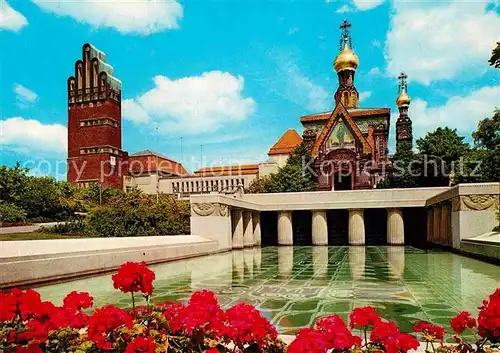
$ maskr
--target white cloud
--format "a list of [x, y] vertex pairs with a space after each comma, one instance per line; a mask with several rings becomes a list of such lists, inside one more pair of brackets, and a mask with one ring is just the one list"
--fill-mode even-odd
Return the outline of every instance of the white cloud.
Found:
[[372, 92], [370, 91], [361, 91], [363, 92], [359, 92], [359, 101], [361, 102], [369, 98], [370, 96], [371, 98]]
[[150, 118], [148, 114], [148, 111], [133, 99], [125, 99], [122, 103], [122, 107], [123, 113], [126, 119], [133, 122], [138, 123], [145, 123], [149, 122]]
[[282, 51], [278, 49], [273, 49], [268, 53], [269, 57], [275, 64], [275, 75], [265, 78], [259, 78], [268, 90], [310, 111], [323, 111], [331, 108], [333, 99], [325, 88], [313, 82], [313, 80], [303, 73], [296, 61], [291, 53]]
[[27, 19], [20, 13], [14, 9], [4, 0], [0, 0], [0, 30], [18, 31], [22, 28], [28, 24]]
[[113, 28], [122, 33], [128, 33], [146, 35], [153, 33], [160, 32], [167, 29], [174, 29], [179, 27], [178, 21], [183, 17], [183, 7], [175, 0], [120, 0], [119, 2], [106, 0], [81, 0], [77, 1], [71, 0], [31, 0], [43, 9], [54, 13], [61, 16], [68, 16], [73, 18], [80, 22], [89, 24], [94, 27], [108, 27]]
[[382, 73], [382, 72], [379, 67], [374, 67], [370, 69], [367, 74], [369, 75], [376, 76], [381, 75]]
[[344, 4], [343, 6], [339, 7], [336, 11], [336, 13], [341, 14], [351, 12], [352, 10], [348, 5]]
[[38, 95], [33, 91], [27, 88], [20, 84], [16, 83], [14, 86], [14, 91], [16, 94], [16, 98], [21, 105], [23, 106], [34, 103], [38, 98]]
[[403, 70], [409, 75], [409, 79], [417, 81], [427, 85], [434, 81], [445, 79], [452, 79], [464, 74], [474, 75], [483, 72], [488, 68], [487, 61], [495, 42], [500, 41], [499, 16], [494, 10], [485, 13], [489, 0], [480, 0], [469, 2], [456, 0], [449, 2], [408, 2], [394, 1], [394, 14], [391, 20], [391, 29], [389, 30], [385, 47], [389, 75], [396, 76]]
[[471, 132], [476, 129], [479, 120], [492, 116], [495, 108], [499, 106], [500, 98], [500, 86], [487, 86], [474, 91], [468, 95], [463, 97], [457, 96], [451, 97], [444, 105], [435, 107], [430, 107], [427, 101], [417, 98], [411, 104], [409, 111], [410, 118], [412, 119], [415, 139], [424, 136], [426, 132], [431, 131], [438, 127], [442, 127], [447, 126], [451, 128], [457, 128], [458, 132], [470, 138]]
[[296, 33], [301, 29], [297, 27], [294, 27], [289, 29], [287, 34], [290, 35], [292, 35]]
[[367, 10], [369, 10], [379, 6], [380, 5], [385, 1], [383, 0], [353, 0], [353, 3], [357, 8], [358, 9], [362, 11]]
[[26, 119], [22, 117], [13, 117], [5, 120], [0, 120], [0, 145], [4, 148], [20, 151], [26, 154], [33, 153], [47, 152], [56, 153], [65, 153], [67, 150], [67, 128], [60, 124], [45, 124], [33, 119]]
[[195, 134], [205, 132], [214, 132], [224, 125], [244, 120], [255, 112], [256, 104], [252, 98], [247, 98], [242, 95], [244, 87], [244, 78], [240, 76], [236, 77], [227, 72], [211, 71], [198, 76], [173, 79], [161, 75], [154, 77], [155, 87], [147, 92], [133, 99], [124, 100], [123, 109], [124, 118], [138, 123], [158, 124], [161, 133], [178, 133]]

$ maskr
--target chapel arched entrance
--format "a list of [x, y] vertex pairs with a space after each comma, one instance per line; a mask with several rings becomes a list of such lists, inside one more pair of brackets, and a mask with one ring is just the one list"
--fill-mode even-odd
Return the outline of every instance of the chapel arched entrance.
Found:
[[338, 171], [334, 173], [333, 178], [333, 190], [339, 191], [344, 190], [351, 190], [353, 189], [352, 184], [353, 186], [352, 173], [348, 171], [348, 174], [344, 174], [346, 173], [342, 171]]

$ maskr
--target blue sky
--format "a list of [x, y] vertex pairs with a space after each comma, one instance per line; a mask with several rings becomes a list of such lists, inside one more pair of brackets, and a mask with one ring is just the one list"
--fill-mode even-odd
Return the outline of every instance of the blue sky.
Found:
[[[0, 0], [1, 80], [0, 105], [2, 164], [13, 165], [16, 161], [27, 162], [38, 173], [50, 173], [64, 179], [66, 151], [66, 80], [73, 72], [73, 65], [81, 54], [81, 46], [88, 41], [106, 53], [108, 61], [115, 69], [115, 76], [123, 81], [123, 148], [131, 153], [151, 148], [179, 161], [181, 135], [183, 142], [183, 161], [191, 171], [199, 167], [200, 145], [203, 145], [204, 165], [266, 161], [267, 151], [289, 127], [302, 132], [299, 116], [332, 109], [337, 80], [331, 64], [338, 51], [339, 25], [345, 17], [353, 24], [352, 33], [354, 49], [360, 60], [355, 82], [364, 107], [390, 107], [393, 112], [392, 127], [396, 120], [397, 74], [404, 69], [409, 77], [409, 93], [413, 100], [410, 110], [416, 139], [438, 126], [451, 125], [468, 138], [480, 119], [490, 116], [500, 101], [499, 71], [487, 66], [487, 61], [496, 41], [500, 41], [500, 7], [491, 1], [408, 2], [383, 0], [301, 1], [126, 1]], [[392, 131], [390, 146], [395, 145]]]

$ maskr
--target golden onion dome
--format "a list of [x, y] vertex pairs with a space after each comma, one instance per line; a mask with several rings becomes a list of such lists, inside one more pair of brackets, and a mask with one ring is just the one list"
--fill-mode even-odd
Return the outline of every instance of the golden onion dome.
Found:
[[358, 57], [354, 53], [348, 46], [346, 41], [343, 49], [335, 59], [334, 62], [334, 68], [336, 72], [338, 72], [346, 70], [350, 70], [355, 71], [359, 65], [359, 61]]
[[411, 102], [411, 99], [404, 89], [403, 89], [396, 101], [396, 105], [399, 107], [409, 106]]

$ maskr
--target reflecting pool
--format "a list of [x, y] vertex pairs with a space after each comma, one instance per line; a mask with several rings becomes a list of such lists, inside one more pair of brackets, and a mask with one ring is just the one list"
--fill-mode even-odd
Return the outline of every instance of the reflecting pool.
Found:
[[[449, 318], [463, 309], [477, 314], [477, 305], [500, 285], [500, 267], [444, 251], [425, 251], [410, 247], [347, 247], [272, 247], [243, 250], [150, 266], [156, 272], [155, 292], [151, 302], [185, 301], [194, 290], [209, 289], [216, 293], [222, 305], [226, 307], [242, 301], [255, 305], [284, 334], [292, 334], [302, 327], [313, 325], [316, 319], [327, 314], [336, 313], [346, 319], [353, 307], [371, 305], [386, 318], [394, 321], [405, 331], [409, 331], [416, 321], [425, 320], [444, 325], [449, 333]], [[65, 294], [73, 290], [92, 292], [96, 306], [112, 303], [125, 307], [130, 305], [130, 297], [113, 289], [111, 275], [102, 275], [36, 288], [44, 299], [60, 303]]]

